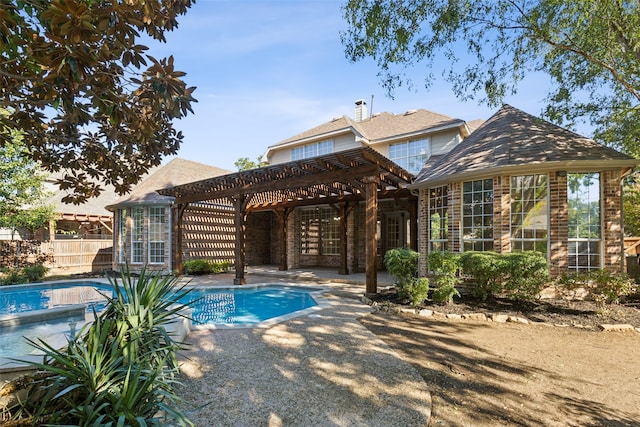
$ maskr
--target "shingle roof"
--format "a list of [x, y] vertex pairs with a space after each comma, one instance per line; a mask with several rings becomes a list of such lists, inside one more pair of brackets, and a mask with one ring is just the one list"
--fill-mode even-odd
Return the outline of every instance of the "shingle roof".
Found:
[[269, 147], [270, 150], [286, 144], [322, 137], [328, 135], [352, 132], [365, 138], [370, 144], [387, 139], [443, 128], [455, 127], [464, 125], [465, 121], [422, 109], [408, 111], [398, 115], [386, 112], [380, 113], [359, 122], [353, 120], [346, 116], [339, 117], [331, 121], [279, 142]]
[[608, 162], [608, 167], [634, 167], [640, 164], [638, 160], [563, 128], [526, 113], [509, 105], [504, 105], [501, 109], [485, 122], [450, 152], [438, 159], [430, 159], [418, 175], [413, 186], [423, 186], [427, 183], [435, 184], [456, 178], [495, 173], [496, 170], [515, 169], [525, 167], [530, 170], [549, 168], [573, 168], [603, 166], [602, 162]]
[[167, 204], [173, 200], [173, 197], [163, 196], [157, 193], [156, 190], [167, 187], [180, 185], [204, 179], [226, 174], [232, 172], [221, 168], [179, 158], [176, 158], [165, 165], [159, 168], [136, 186], [132, 190], [129, 194], [125, 195], [106, 207], [107, 209], [112, 210], [121, 207], [136, 205]]

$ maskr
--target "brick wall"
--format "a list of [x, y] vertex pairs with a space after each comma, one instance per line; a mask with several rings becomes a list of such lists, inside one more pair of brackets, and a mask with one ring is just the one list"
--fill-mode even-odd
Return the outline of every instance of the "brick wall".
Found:
[[566, 173], [552, 172], [549, 175], [549, 247], [550, 273], [553, 276], [558, 276], [567, 271], [568, 265], [568, 214], [567, 191], [567, 178]]
[[603, 199], [601, 204], [602, 210], [603, 229], [602, 233], [604, 253], [603, 254], [604, 267], [611, 272], [620, 273], [624, 271], [623, 266], [624, 252], [623, 248], [622, 221], [622, 193], [619, 175], [620, 171], [605, 171], [601, 173], [601, 183]]

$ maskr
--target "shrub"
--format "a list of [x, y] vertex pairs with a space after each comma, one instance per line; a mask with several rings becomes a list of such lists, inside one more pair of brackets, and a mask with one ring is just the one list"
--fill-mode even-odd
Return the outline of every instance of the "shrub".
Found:
[[26, 278], [27, 282], [36, 282], [42, 280], [46, 274], [48, 270], [47, 268], [40, 264], [29, 266], [23, 268], [23, 274]]
[[504, 290], [509, 298], [515, 300], [523, 300], [530, 301], [539, 298], [541, 292], [545, 285], [549, 280], [549, 276], [547, 260], [545, 255], [538, 252], [526, 251], [502, 254], [508, 267], [504, 283]]
[[14, 420], [23, 420], [22, 425], [164, 426], [169, 425], [192, 426], [191, 421], [177, 408], [178, 398], [172, 389], [179, 371], [175, 353], [180, 347], [164, 327], [185, 306], [178, 301], [188, 294], [184, 287], [176, 288], [176, 277], [149, 276], [143, 270], [135, 282], [127, 271], [122, 273], [122, 284], [110, 280], [116, 292], [114, 297], [108, 299], [107, 309], [98, 315], [94, 313], [94, 321], [82, 329], [77, 336], [69, 336], [67, 347], [59, 350], [42, 341], [30, 343], [45, 355], [42, 363], [28, 362], [39, 370], [30, 377], [21, 377], [7, 385], [25, 391], [27, 397], [8, 410]]
[[460, 259], [463, 273], [472, 277], [473, 281], [471, 292], [473, 296], [484, 300], [491, 296], [503, 293], [510, 299], [519, 300], [532, 300], [539, 297], [540, 292], [549, 279], [546, 257], [541, 253], [529, 251], [499, 254], [494, 252], [466, 252], [462, 254]]
[[431, 272], [431, 279], [435, 286], [433, 297], [434, 301], [439, 302], [449, 303], [453, 302], [453, 298], [460, 295], [456, 287], [461, 283], [460, 272], [460, 255], [450, 252], [430, 252], [427, 258], [428, 265]]
[[587, 274], [563, 274], [555, 283], [556, 289], [562, 296], [574, 297], [579, 289], [583, 289], [590, 298], [601, 308], [608, 304], [617, 304], [622, 297], [629, 295], [637, 291], [637, 288], [633, 279], [624, 274], [622, 275], [614, 274], [606, 270], [598, 270]]
[[386, 251], [384, 258], [384, 263], [390, 275], [395, 278], [400, 298], [405, 298], [409, 297], [409, 287], [413, 286], [413, 281], [417, 278], [419, 253], [410, 249], [402, 248], [396, 248]]
[[208, 260], [202, 259], [193, 259], [195, 260], [190, 260], [183, 263], [183, 273], [191, 275], [199, 275], [215, 273], [221, 273], [226, 271], [232, 265], [230, 262], [226, 261], [213, 262]]
[[507, 269], [505, 266], [504, 259], [494, 252], [464, 252], [460, 258], [461, 267], [464, 274], [472, 277], [473, 281], [470, 291], [472, 296], [485, 300], [490, 296], [498, 294], [502, 289], [502, 282]]
[[19, 270], [11, 270], [4, 278], [2, 281], [2, 285], [10, 285], [26, 283], [26, 278], [25, 276], [21, 274]]
[[406, 292], [409, 299], [411, 305], [418, 305], [425, 301], [427, 298], [429, 290], [429, 282], [427, 278], [414, 278], [406, 287]]

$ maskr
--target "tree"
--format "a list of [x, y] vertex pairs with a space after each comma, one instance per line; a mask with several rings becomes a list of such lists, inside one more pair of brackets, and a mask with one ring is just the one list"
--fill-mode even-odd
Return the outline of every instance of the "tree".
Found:
[[268, 163], [263, 160], [263, 154], [257, 157], [256, 161], [252, 161], [247, 157], [242, 157], [235, 161], [234, 164], [238, 171], [244, 171], [261, 167], [268, 165]]
[[46, 175], [36, 163], [29, 159], [27, 150], [22, 141], [21, 134], [15, 131], [5, 131], [4, 134], [9, 134], [13, 140], [0, 148], [0, 187], [0, 227], [10, 228], [14, 233], [19, 229], [26, 229], [31, 232], [47, 226], [54, 213], [54, 207], [46, 204], [47, 193], [44, 184]]
[[[64, 201], [79, 203], [102, 192], [99, 182], [113, 185], [119, 194], [125, 193], [151, 167], [159, 165], [164, 156], [176, 153], [183, 138], [182, 133], [175, 130], [171, 121], [185, 116], [191, 109], [193, 87], [188, 87], [182, 79], [185, 73], [175, 70], [173, 57], [158, 60], [144, 53], [148, 48], [138, 43], [141, 32], [164, 43], [166, 32], [178, 26], [176, 18], [186, 12], [194, 0], [5, 0], [0, 3], [0, 108], [8, 110], [9, 114], [0, 116], [0, 126], [23, 131], [23, 140], [27, 157], [53, 173], [64, 169], [65, 176], [57, 182], [61, 188], [73, 191]], [[0, 145], [7, 145], [10, 141], [6, 135], [0, 137]]]
[[492, 107], [500, 104], [506, 95], [515, 93], [524, 76], [532, 72], [543, 72], [549, 75], [553, 84], [546, 98], [545, 116], [555, 122], [572, 126], [579, 121], [588, 121], [595, 127], [594, 138], [637, 156], [640, 151], [640, 3], [636, 0], [589, 0], [572, 2], [560, 0], [404, 0], [393, 2], [381, 0], [349, 0], [342, 10], [349, 25], [342, 37], [348, 59], [355, 61], [370, 57], [377, 61], [383, 85], [391, 96], [401, 84], [413, 84], [404, 73], [406, 68], [420, 63], [426, 66], [425, 84], [428, 89], [434, 80], [433, 70], [440, 69], [440, 62], [449, 64], [442, 68], [443, 75], [451, 82], [456, 96], [464, 100], [477, 98]]

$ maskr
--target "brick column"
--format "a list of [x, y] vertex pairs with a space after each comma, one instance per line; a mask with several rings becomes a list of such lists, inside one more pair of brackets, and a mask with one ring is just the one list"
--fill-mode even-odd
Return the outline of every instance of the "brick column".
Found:
[[493, 180], [494, 204], [493, 202], [494, 232], [494, 250], [498, 253], [505, 253], [511, 251], [510, 226], [510, 176], [496, 176]]
[[622, 273], [624, 270], [624, 260], [622, 226], [622, 193], [619, 176], [621, 171], [615, 170], [613, 171], [605, 171], [601, 173], [601, 185], [603, 198], [601, 203], [603, 228], [602, 235], [604, 253], [603, 254], [604, 268], [612, 273]]
[[448, 225], [448, 243], [449, 251], [454, 252], [461, 252], [462, 250], [461, 240], [462, 226], [462, 182], [455, 182], [448, 185], [448, 216], [449, 220]]
[[418, 266], [419, 268], [419, 274], [422, 278], [427, 275], [427, 263], [426, 263], [428, 252], [428, 228], [429, 214], [428, 210], [429, 194], [429, 189], [419, 189], [418, 208], [418, 219], [417, 224], [418, 230], [418, 252], [420, 253]]
[[567, 190], [567, 178], [566, 173], [552, 172], [549, 175], [549, 244], [550, 274], [553, 276], [558, 276], [568, 271], [568, 213]]

